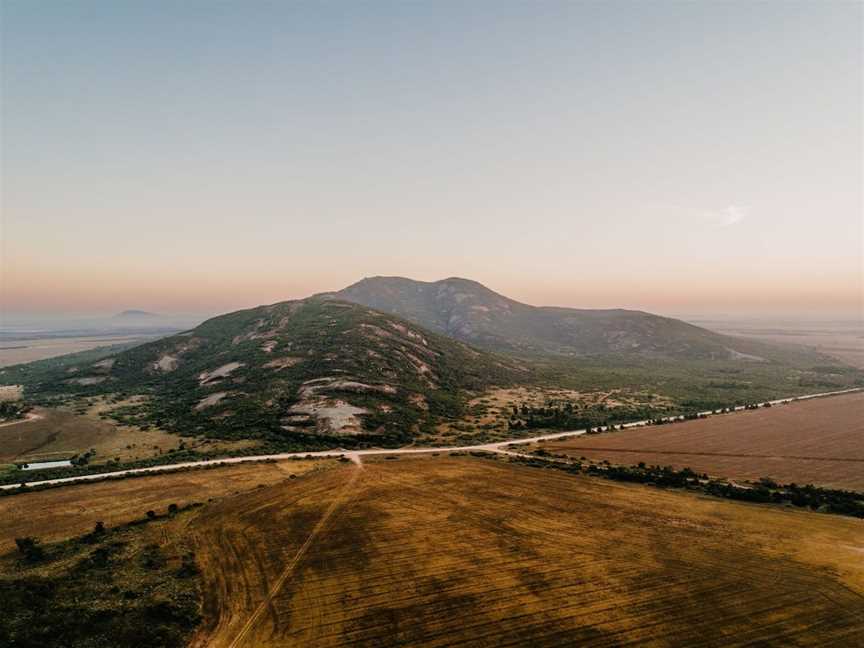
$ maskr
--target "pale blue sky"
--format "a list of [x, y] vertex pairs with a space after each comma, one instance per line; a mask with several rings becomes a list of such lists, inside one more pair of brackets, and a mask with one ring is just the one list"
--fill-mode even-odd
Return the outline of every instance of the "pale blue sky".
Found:
[[862, 4], [854, 2], [353, 3], [175, 2], [3, 2], [2, 121], [3, 299], [8, 311], [86, 312], [133, 308], [219, 311], [334, 289], [371, 274], [399, 274], [421, 279], [466, 275], [518, 299], [539, 304], [634, 307], [672, 314], [855, 314], [862, 306]]

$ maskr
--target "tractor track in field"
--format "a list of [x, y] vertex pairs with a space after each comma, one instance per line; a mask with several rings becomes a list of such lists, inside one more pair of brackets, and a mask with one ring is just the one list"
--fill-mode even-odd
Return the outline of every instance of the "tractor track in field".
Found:
[[228, 648], [236, 648], [241, 645], [260, 617], [271, 604], [273, 600], [314, 542], [324, 529], [332, 516], [351, 495], [351, 489], [363, 469], [359, 461], [337, 496], [329, 505], [304, 542], [298, 549], [282, 571], [264, 598], [255, 609], [232, 641], [228, 644]]

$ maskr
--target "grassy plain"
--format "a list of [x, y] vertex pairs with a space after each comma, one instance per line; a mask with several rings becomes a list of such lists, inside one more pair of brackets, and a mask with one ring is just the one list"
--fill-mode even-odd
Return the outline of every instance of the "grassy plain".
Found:
[[474, 458], [426, 457], [368, 462], [363, 467], [347, 466], [263, 488], [204, 507], [190, 525], [202, 574], [204, 619], [193, 646], [459, 646], [558, 645], [615, 646], [626, 644], [725, 646], [864, 645], [864, 528], [859, 520], [739, 503]]
[[597, 460], [606, 459], [612, 463], [630, 465], [640, 463], [672, 466], [678, 469], [685, 467], [714, 476], [746, 480], [770, 477], [784, 483], [812, 484], [864, 491], [864, 391], [845, 395], [796, 402], [771, 408], [747, 411], [668, 425], [637, 428], [540, 444], [546, 451]]
[[30, 462], [43, 460], [64, 459], [93, 450], [90, 462], [95, 464], [113, 460], [132, 461], [161, 455], [181, 446], [203, 452], [239, 450], [254, 446], [256, 442], [249, 440], [231, 441], [184, 437], [154, 428], [145, 429], [135, 426], [119, 425], [102, 416], [113, 407], [124, 405], [128, 400], [112, 406], [104, 397], [93, 397], [89, 399], [80, 399], [74, 403], [74, 409], [37, 408], [33, 419], [0, 426], [0, 462]]
[[264, 485], [270, 485], [335, 464], [334, 460], [295, 460], [291, 461], [238, 464], [204, 470], [183, 471], [121, 480], [77, 484], [0, 498], [0, 554], [13, 549], [15, 537], [34, 536], [47, 542], [61, 540], [90, 531], [98, 520], [110, 527], [144, 517], [149, 509], [162, 514], [172, 502], [182, 506], [246, 492]]

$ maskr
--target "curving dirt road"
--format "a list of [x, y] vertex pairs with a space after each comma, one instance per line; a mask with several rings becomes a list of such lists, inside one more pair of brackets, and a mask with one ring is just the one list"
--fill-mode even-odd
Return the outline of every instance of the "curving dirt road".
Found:
[[25, 415], [23, 419], [17, 419], [4, 422], [0, 423], [0, 427], [4, 427], [33, 421], [40, 420], [45, 417], [39, 413], [30, 412]]

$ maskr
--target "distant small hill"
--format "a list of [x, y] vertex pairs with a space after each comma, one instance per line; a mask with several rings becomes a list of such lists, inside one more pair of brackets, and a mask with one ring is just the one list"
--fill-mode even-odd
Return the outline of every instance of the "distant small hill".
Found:
[[401, 277], [373, 277], [364, 279], [344, 289], [326, 296], [359, 304], [405, 318], [431, 330], [492, 351], [525, 354], [548, 354], [566, 356], [616, 356], [624, 358], [690, 360], [734, 360], [758, 362], [778, 356], [778, 347], [723, 335], [679, 320], [634, 310], [616, 309], [585, 309], [531, 306], [503, 296], [475, 281], [455, 277], [432, 282], [417, 281]]
[[141, 310], [129, 309], [131, 310], [125, 310], [114, 315], [112, 319], [161, 319], [163, 316], [159, 314]]

